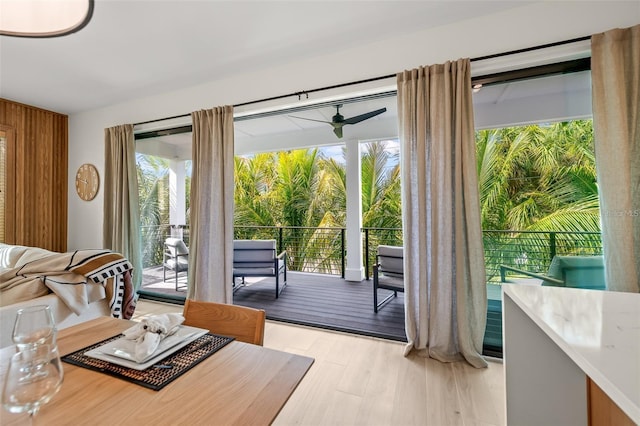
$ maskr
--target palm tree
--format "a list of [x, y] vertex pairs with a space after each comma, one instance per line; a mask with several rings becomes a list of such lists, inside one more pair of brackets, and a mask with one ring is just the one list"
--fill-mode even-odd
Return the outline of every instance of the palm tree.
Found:
[[496, 273], [497, 264], [523, 262], [536, 269], [543, 270], [550, 261], [548, 234], [559, 231], [565, 251], [577, 253], [586, 245], [593, 246], [598, 236], [585, 236], [582, 232], [600, 233], [599, 210], [593, 149], [592, 121], [573, 121], [541, 126], [527, 126], [477, 132], [477, 162], [480, 192], [482, 225], [484, 230], [513, 230], [511, 234], [485, 232], [485, 250], [488, 269]]
[[[346, 172], [344, 164], [333, 158], [326, 158], [316, 149], [264, 154], [236, 159], [235, 222], [244, 226], [283, 226], [292, 227], [284, 237], [290, 260], [290, 269], [333, 273], [338, 272], [342, 256], [339, 231], [331, 228], [344, 228], [346, 221]], [[379, 236], [387, 245], [401, 240], [401, 225], [399, 169], [397, 164], [388, 170], [387, 163], [392, 159], [385, 142], [366, 144], [362, 161], [363, 225], [369, 227], [396, 228]], [[236, 238], [241, 235], [245, 238], [264, 237], [254, 229], [243, 228], [236, 231]]]
[[162, 264], [163, 240], [168, 231], [169, 215], [168, 175], [169, 163], [167, 159], [144, 154], [136, 153], [136, 159], [139, 194], [140, 213], [143, 249], [143, 266], [147, 267]]
[[[402, 231], [402, 221], [400, 175], [400, 171], [397, 154], [391, 154], [388, 143], [384, 141], [366, 143], [361, 163], [363, 227], [367, 228], [368, 242], [367, 252], [369, 257], [369, 265], [374, 265], [375, 259], [376, 247], [381, 244], [392, 245], [402, 245], [403, 238]], [[389, 167], [390, 162], [393, 166]]]
[[[400, 185], [400, 169], [397, 163], [397, 155], [390, 154], [385, 141], [366, 144], [365, 152], [362, 158], [362, 169], [361, 173], [362, 191], [363, 227], [380, 228], [402, 228]], [[392, 159], [396, 164], [390, 168], [386, 167]]]
[[335, 269], [336, 258], [339, 263], [340, 256], [334, 256], [335, 250], [340, 245], [335, 243], [336, 233], [318, 229], [334, 223], [333, 213], [336, 202], [334, 196], [337, 191], [330, 183], [335, 182], [332, 176], [323, 170], [323, 160], [318, 154], [318, 149], [312, 150], [298, 150], [278, 153], [278, 160], [275, 199], [282, 215], [282, 225], [290, 227], [286, 237], [292, 269], [319, 272], [329, 272]]
[[[277, 212], [275, 208], [273, 191], [275, 186], [276, 172], [275, 168], [276, 160], [272, 152], [248, 157], [235, 157], [235, 189], [234, 196], [235, 200], [234, 217], [235, 223], [250, 227], [265, 226], [273, 226], [278, 223]], [[255, 231], [245, 227], [235, 238], [251, 238], [255, 236]]]
[[344, 206], [336, 209], [336, 204], [340, 202], [334, 197], [340, 192], [333, 189], [332, 175], [325, 172], [324, 166], [327, 160], [318, 155], [318, 149], [259, 154], [250, 157], [236, 158], [235, 167], [236, 188], [235, 193], [235, 223], [242, 226], [236, 228], [236, 238], [279, 238], [277, 236], [255, 227], [264, 226], [280, 226], [288, 228], [286, 234], [282, 235], [284, 245], [288, 250], [289, 267], [293, 270], [302, 270], [322, 272], [332, 272], [341, 257], [332, 254], [336, 246], [332, 240], [335, 236], [316, 228], [336, 225], [335, 218], [332, 212], [344, 210]]

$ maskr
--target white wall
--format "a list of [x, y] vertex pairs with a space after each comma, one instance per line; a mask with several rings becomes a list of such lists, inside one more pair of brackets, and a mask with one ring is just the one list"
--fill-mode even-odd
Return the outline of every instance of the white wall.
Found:
[[[102, 189], [94, 201], [87, 203], [76, 197], [73, 184], [75, 172], [83, 162], [94, 163], [103, 175], [104, 167], [104, 128], [119, 124], [139, 122], [188, 113], [199, 109], [248, 101], [395, 73], [403, 70], [465, 57], [476, 57], [580, 37], [618, 27], [627, 27], [640, 23], [640, 2], [584, 1], [551, 1], [514, 8], [508, 11], [435, 28], [334, 53], [258, 71], [254, 71], [201, 85], [77, 114], [69, 116], [69, 176], [68, 249], [102, 247], [102, 220], [103, 194]], [[293, 99], [279, 102], [292, 103]], [[265, 108], [265, 104], [252, 107]]]

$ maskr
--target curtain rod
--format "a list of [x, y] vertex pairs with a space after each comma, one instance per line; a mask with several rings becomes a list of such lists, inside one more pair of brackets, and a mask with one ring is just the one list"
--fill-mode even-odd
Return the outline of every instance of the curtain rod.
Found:
[[[383, 80], [395, 77], [398, 74], [391, 74], [329, 86], [303, 91], [245, 102], [232, 105], [234, 108], [244, 106], [271, 101], [283, 99], [290, 97], [297, 96], [300, 100], [304, 95], [307, 99], [309, 94], [318, 92], [372, 82]], [[583, 36], [581, 37], [520, 49], [472, 58], [471, 57], [470, 62], [474, 62], [522, 53], [568, 44], [589, 40], [592, 36]], [[134, 123], [134, 126], [173, 119], [189, 117], [191, 113], [174, 116]]]

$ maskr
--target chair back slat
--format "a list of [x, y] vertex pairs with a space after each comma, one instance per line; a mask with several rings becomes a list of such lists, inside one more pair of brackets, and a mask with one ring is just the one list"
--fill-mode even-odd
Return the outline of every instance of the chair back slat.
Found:
[[233, 337], [239, 341], [259, 345], [263, 345], [266, 314], [264, 310], [234, 305], [197, 301], [186, 299], [183, 316], [185, 317], [184, 325], [208, 329], [211, 333]]
[[269, 268], [274, 266], [274, 262], [276, 258], [276, 240], [234, 240], [234, 253], [233, 260], [235, 268]]
[[170, 238], [166, 238], [165, 243], [166, 247], [171, 251], [172, 256], [181, 255], [185, 255], [189, 254], [189, 251], [183, 240], [178, 238], [168, 237]]
[[380, 245], [378, 248], [378, 258], [379, 270], [386, 275], [399, 277], [403, 277], [404, 266], [403, 251], [403, 247], [397, 246], [392, 246]]

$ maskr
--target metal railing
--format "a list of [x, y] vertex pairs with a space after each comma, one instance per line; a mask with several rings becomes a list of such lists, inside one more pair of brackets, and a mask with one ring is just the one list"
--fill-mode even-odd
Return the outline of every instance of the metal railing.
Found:
[[362, 228], [363, 236], [363, 254], [365, 266], [365, 276], [368, 281], [372, 274], [373, 265], [375, 264], [376, 260], [377, 247], [380, 245], [403, 246], [403, 236], [401, 228]]
[[491, 281], [500, 276], [500, 265], [506, 265], [533, 272], [547, 272], [554, 256], [559, 255], [602, 255], [602, 243], [601, 234], [596, 232], [568, 232], [560, 231], [548, 232], [526, 231], [510, 231], [484, 230], [483, 235], [487, 281]]
[[[602, 247], [601, 234], [595, 232], [533, 231], [483, 230], [483, 239], [485, 259], [485, 265], [487, 281], [491, 281], [499, 277], [500, 265], [507, 265], [534, 272], [546, 272], [554, 256], [559, 255], [602, 255]], [[364, 238], [364, 251], [366, 278], [370, 278], [375, 260], [377, 246], [381, 244], [402, 246], [403, 242], [401, 228], [363, 228]]]
[[287, 251], [287, 268], [292, 271], [296, 271], [334, 275], [339, 275], [344, 279], [345, 263], [345, 228], [322, 227], [318, 228], [311, 227], [253, 226], [234, 226], [234, 239], [273, 239], [277, 241], [278, 252]]
[[[601, 233], [592, 232], [559, 232], [483, 230], [483, 238], [487, 281], [496, 281], [500, 274], [500, 265], [506, 265], [534, 272], [546, 272], [554, 256], [559, 255], [602, 255]], [[344, 276], [346, 264], [345, 228], [331, 227], [245, 226], [234, 226], [234, 239], [276, 239], [279, 252], [287, 249], [288, 270], [295, 271]], [[378, 245], [403, 245], [402, 228], [362, 228], [363, 238], [363, 255], [366, 279], [370, 279]], [[161, 264], [163, 244], [166, 237], [177, 234], [168, 224], [154, 227], [143, 227], [142, 232], [144, 251], [144, 267]], [[180, 231], [187, 244], [189, 240], [189, 230], [184, 226]]]
[[167, 237], [174, 236], [182, 238], [187, 246], [189, 245], [189, 228], [185, 226], [175, 227], [168, 224], [161, 225], [141, 226], [141, 237], [143, 256], [143, 268], [161, 265], [163, 257], [164, 242]]

